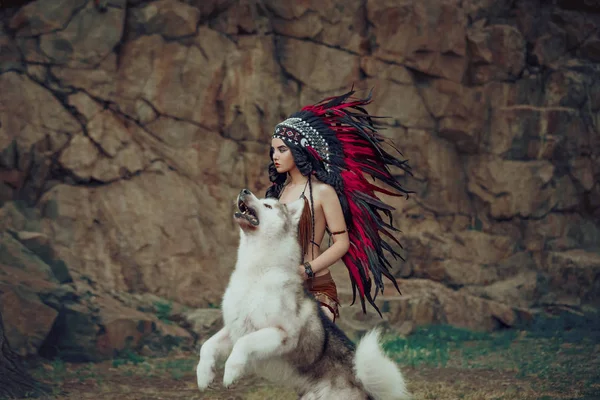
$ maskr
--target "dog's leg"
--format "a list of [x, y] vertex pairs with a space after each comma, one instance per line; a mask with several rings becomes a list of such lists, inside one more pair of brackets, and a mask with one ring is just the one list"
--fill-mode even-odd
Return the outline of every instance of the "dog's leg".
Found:
[[283, 354], [286, 350], [292, 346], [288, 332], [281, 327], [269, 327], [253, 332], [242, 337], [236, 342], [230, 355], [225, 365], [223, 383], [225, 388], [242, 376], [248, 360], [251, 358], [254, 360], [261, 360], [276, 355]]
[[215, 376], [215, 365], [217, 358], [230, 352], [233, 346], [227, 330], [223, 328], [206, 341], [202, 346], [200, 352], [200, 358], [197, 367], [197, 380], [198, 386], [201, 391], [207, 388], [208, 386], [213, 380]]

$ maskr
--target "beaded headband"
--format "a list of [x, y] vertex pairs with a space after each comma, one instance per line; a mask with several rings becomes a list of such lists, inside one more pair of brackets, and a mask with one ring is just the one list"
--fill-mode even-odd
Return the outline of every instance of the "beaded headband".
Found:
[[308, 123], [300, 118], [294, 117], [293, 118], [289, 118], [278, 124], [276, 126], [272, 137], [281, 139], [288, 142], [305, 147], [309, 146], [316, 151], [319, 156], [324, 161], [326, 170], [329, 171], [330, 154], [329, 149], [329, 145], [316, 129], [315, 129]]

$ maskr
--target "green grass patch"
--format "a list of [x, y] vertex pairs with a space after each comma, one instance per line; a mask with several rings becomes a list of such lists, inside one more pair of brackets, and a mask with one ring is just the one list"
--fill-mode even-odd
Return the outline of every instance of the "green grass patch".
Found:
[[141, 363], [145, 361], [145, 358], [130, 348], [129, 347], [119, 353], [117, 357], [112, 360], [112, 367], [118, 367], [122, 365], [131, 364], [136, 365]]
[[170, 319], [173, 309], [173, 305], [171, 301], [167, 302], [155, 302], [154, 305], [158, 319], [164, 323], [169, 324], [173, 323]]
[[505, 331], [494, 334], [483, 332], [476, 332], [447, 325], [433, 325], [435, 326], [420, 327], [411, 335], [407, 337], [393, 337], [384, 342], [384, 350], [392, 354], [399, 363], [412, 366], [425, 365], [433, 367], [447, 367], [451, 360], [456, 358], [458, 351], [461, 359], [474, 360], [482, 356], [486, 356], [493, 352], [503, 351], [509, 347], [517, 335], [517, 331]]
[[384, 348], [399, 364], [414, 367], [422, 366], [438, 368], [446, 367], [463, 369], [500, 370], [508, 372], [517, 378], [536, 378], [555, 389], [564, 390], [574, 384], [578, 385], [581, 394], [600, 389], [600, 319], [593, 315], [565, 313], [553, 316], [539, 316], [529, 324], [518, 329], [505, 330], [491, 333], [483, 332], [476, 332], [445, 325], [421, 327], [407, 337], [384, 337]]
[[178, 359], [168, 360], [167, 361], [159, 363], [156, 368], [159, 370], [164, 370], [169, 373], [172, 378], [176, 380], [179, 380], [186, 376], [188, 376], [194, 372], [198, 361], [197, 359], [183, 358]]

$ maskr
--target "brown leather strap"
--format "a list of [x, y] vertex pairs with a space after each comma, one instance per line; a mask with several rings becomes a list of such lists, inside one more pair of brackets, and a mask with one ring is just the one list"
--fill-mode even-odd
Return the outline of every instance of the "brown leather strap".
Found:
[[331, 232], [331, 235], [335, 235], [340, 234], [347, 232], [347, 229], [344, 230], [335, 232]]

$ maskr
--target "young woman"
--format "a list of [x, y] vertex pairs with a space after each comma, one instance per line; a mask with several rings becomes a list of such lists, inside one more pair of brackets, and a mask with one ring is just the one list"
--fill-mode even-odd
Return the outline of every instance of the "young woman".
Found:
[[[299, 229], [299, 238], [304, 256], [304, 264], [298, 267], [298, 272], [304, 277], [307, 288], [321, 304], [326, 315], [333, 321], [339, 316], [337, 290], [328, 268], [341, 258], [348, 269], [354, 293], [358, 290], [363, 310], [366, 313], [364, 298], [379, 312], [374, 300], [378, 290], [383, 290], [383, 274], [398, 288], [396, 281], [389, 271], [390, 265], [384, 254], [384, 249], [395, 258], [400, 255], [378, 235], [382, 233], [400, 245], [389, 231], [398, 231], [393, 226], [391, 215], [392, 208], [377, 198], [375, 191], [396, 196], [409, 194], [390, 172], [388, 166], [393, 165], [410, 172], [407, 164], [386, 152], [382, 146], [384, 138], [377, 133], [373, 118], [361, 107], [371, 102], [371, 94], [365, 99], [353, 99], [354, 90], [343, 95], [326, 99], [314, 105], [306, 106], [276, 126], [272, 138], [269, 171], [272, 186], [267, 190], [266, 197], [277, 197], [284, 205], [299, 198], [305, 198], [305, 206]], [[321, 254], [320, 246], [326, 230], [334, 244]], [[383, 189], [367, 181], [366, 174], [387, 184], [388, 189]], [[371, 296], [372, 280], [375, 280], [375, 296]], [[380, 211], [388, 217], [389, 222], [383, 221]]]

